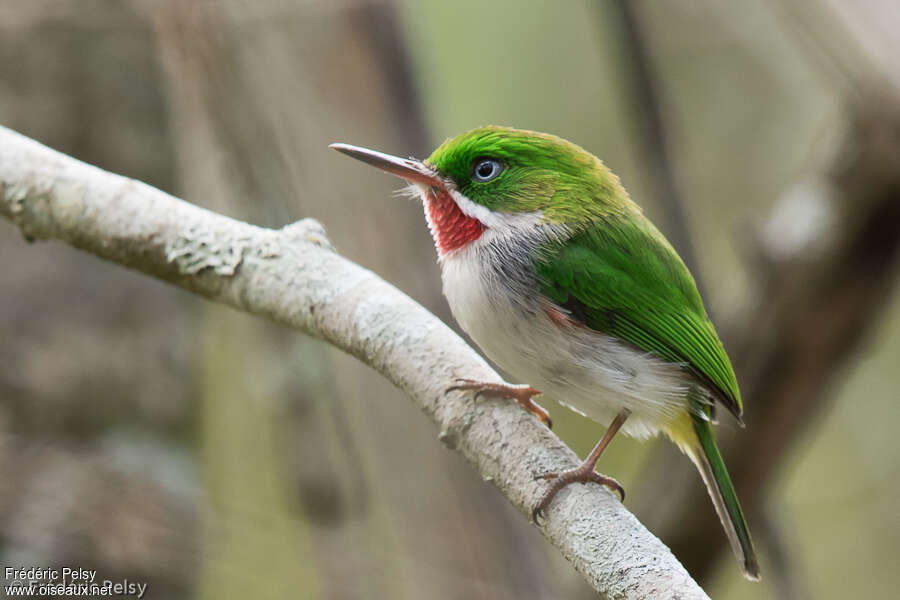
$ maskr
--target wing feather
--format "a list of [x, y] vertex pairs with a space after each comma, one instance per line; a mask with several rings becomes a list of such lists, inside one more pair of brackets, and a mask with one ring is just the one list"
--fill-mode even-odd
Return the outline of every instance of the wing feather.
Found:
[[617, 337], [639, 348], [672, 362], [683, 363], [739, 420], [742, 410], [740, 394], [732, 365], [704, 308], [695, 283], [687, 268], [659, 231], [639, 213], [627, 213], [595, 222], [563, 242], [554, 241], [542, 247], [534, 259], [541, 293], [578, 320], [594, 329]]

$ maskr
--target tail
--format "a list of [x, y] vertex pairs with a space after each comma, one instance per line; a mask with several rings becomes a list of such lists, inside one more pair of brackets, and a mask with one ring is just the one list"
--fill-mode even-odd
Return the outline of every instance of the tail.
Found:
[[692, 460], [699, 470], [729, 540], [732, 550], [739, 561], [744, 575], [749, 580], [758, 581], [760, 577], [758, 563], [745, 519], [732, 483], [721, 455], [716, 445], [713, 427], [709, 421], [692, 414], [691, 419], [696, 437], [696, 443], [679, 444]]

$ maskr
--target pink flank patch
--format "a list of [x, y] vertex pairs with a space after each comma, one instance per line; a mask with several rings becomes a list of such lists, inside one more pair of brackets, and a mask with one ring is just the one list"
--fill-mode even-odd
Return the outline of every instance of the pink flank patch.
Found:
[[456, 250], [479, 238], [486, 228], [482, 222], [464, 214], [447, 191], [432, 188], [427, 195], [427, 206], [430, 228], [437, 249], [440, 255]]
[[544, 304], [544, 308], [545, 312], [551, 321], [560, 328], [571, 328], [575, 327], [583, 329], [588, 329], [587, 325], [579, 321], [572, 318], [570, 314], [560, 309], [550, 301], [545, 299]]

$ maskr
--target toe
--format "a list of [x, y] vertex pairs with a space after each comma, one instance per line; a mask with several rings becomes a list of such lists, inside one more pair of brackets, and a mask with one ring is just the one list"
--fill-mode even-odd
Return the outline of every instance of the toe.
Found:
[[453, 385], [447, 388], [446, 388], [445, 392], [448, 393], [452, 391], [460, 391], [469, 390], [476, 383], [473, 380], [461, 378], [456, 378]]
[[625, 490], [618, 481], [612, 478], [601, 475], [595, 472], [592, 477], [593, 481], [606, 487], [612, 491], [618, 493], [620, 497], [620, 501], [624, 502], [625, 496]]

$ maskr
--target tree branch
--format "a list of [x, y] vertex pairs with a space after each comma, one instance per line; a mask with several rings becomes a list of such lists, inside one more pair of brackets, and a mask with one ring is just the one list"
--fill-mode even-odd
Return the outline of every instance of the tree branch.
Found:
[[[27, 239], [57, 239], [106, 259], [151, 275], [209, 299], [279, 322], [334, 344], [377, 370], [409, 395], [438, 426], [441, 441], [465, 455], [486, 481], [491, 481], [520, 512], [527, 515], [546, 487], [534, 475], [575, 467], [578, 458], [553, 433], [512, 403], [478, 399], [462, 393], [444, 393], [457, 377], [501, 381], [498, 375], [459, 337], [422, 307], [369, 271], [336, 255], [319, 223], [305, 219], [276, 231], [249, 225], [184, 202], [134, 180], [108, 173], [49, 149], [10, 130], [0, 127], [0, 213], [19, 227]], [[647, 531], [605, 487], [580, 485], [567, 488], [554, 503], [539, 528], [599, 593], [609, 598], [707, 598], [663, 543]]]
[[[822, 173], [793, 188], [780, 202], [757, 243], [756, 270], [760, 285], [751, 304], [726, 336], [744, 396], [747, 432], [738, 436], [721, 435], [720, 445], [751, 526], [765, 509], [766, 494], [790, 451], [827, 405], [835, 377], [843, 371], [881, 319], [896, 286], [900, 261], [900, 109], [900, 79], [894, 66], [898, 45], [885, 21], [889, 12], [878, 3], [847, 10], [843, 4], [824, 0], [790, 7], [784, 12], [817, 50], [818, 64], [840, 74], [847, 99], [847, 124], [837, 153]], [[715, 518], [698, 514], [696, 506], [705, 499], [693, 489], [669, 504], [664, 512], [651, 507], [646, 518], [702, 582], [709, 576], [725, 545]], [[689, 474], [679, 457], [662, 449], [652, 462], [652, 471], [639, 491], [641, 498], [651, 497], [668, 483]]]
[[[896, 102], [884, 101], [877, 95], [856, 106], [841, 150], [827, 172], [799, 187], [782, 200], [762, 236], [758, 250], [764, 278], [755, 304], [740, 321], [744, 329], [732, 332], [735, 367], [744, 392], [747, 429], [751, 434], [719, 437], [736, 488], [751, 525], [763, 508], [768, 488], [789, 452], [831, 396], [829, 387], [872, 330], [877, 326], [895, 286], [900, 256], [900, 116]], [[662, 520], [658, 510], [650, 521], [700, 580], [709, 575], [725, 544], [718, 522], [697, 512], [696, 508], [704, 499], [698, 490], [690, 490], [681, 500], [669, 502]], [[645, 498], [674, 479], [690, 475], [680, 460], [657, 458], [640, 497]]]
[[667, 236], [691, 272], [702, 295], [705, 296], [705, 287], [697, 259], [681, 189], [670, 152], [670, 136], [665, 122], [660, 91], [661, 83], [654, 71], [640, 17], [632, 0], [615, 0], [604, 7], [616, 18], [618, 34], [618, 49], [621, 55], [620, 69], [634, 121], [635, 136], [656, 198], [664, 211]]

